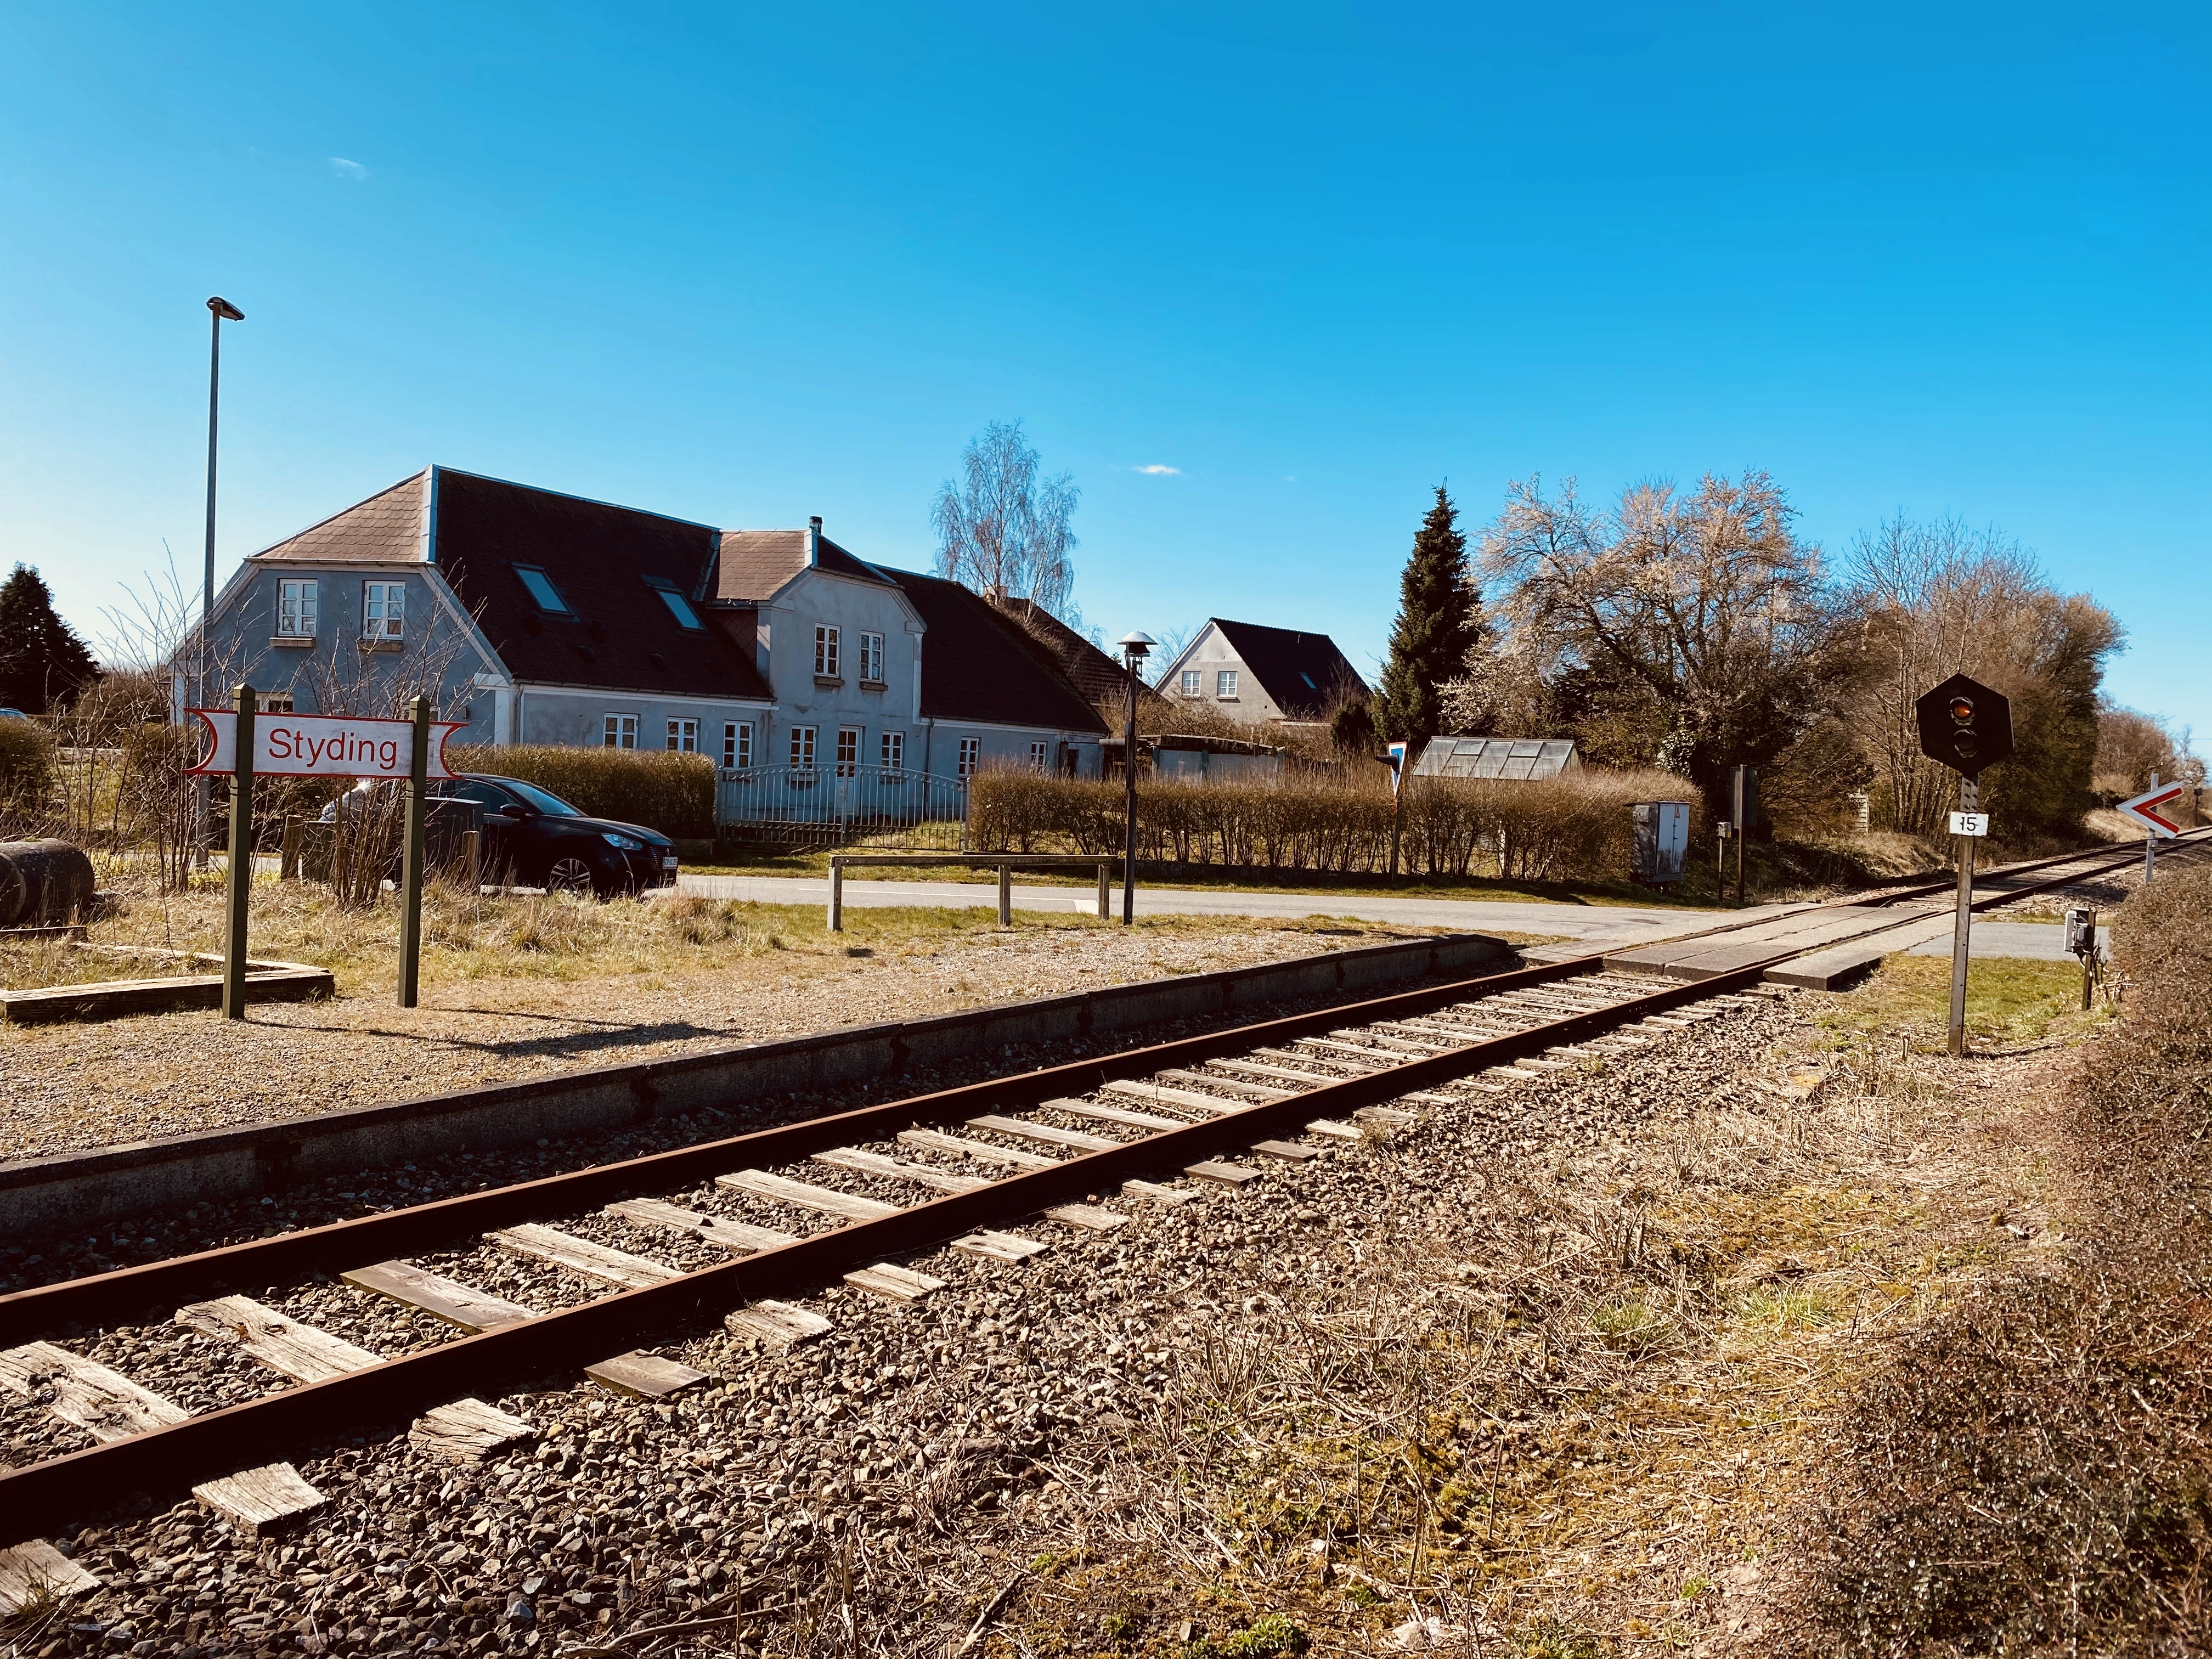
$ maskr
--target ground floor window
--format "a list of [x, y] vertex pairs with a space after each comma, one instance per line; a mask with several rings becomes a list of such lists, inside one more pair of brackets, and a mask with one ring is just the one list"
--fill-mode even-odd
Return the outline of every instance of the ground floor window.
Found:
[[836, 775], [842, 777], [852, 777], [857, 775], [858, 759], [862, 733], [859, 728], [840, 727], [836, 736]]
[[1049, 761], [1049, 743], [1046, 740], [1032, 740], [1030, 746], [1030, 768], [1040, 774], [1048, 770]]
[[903, 752], [904, 733], [898, 732], [885, 732], [880, 734], [880, 757], [882, 769], [888, 773], [896, 773], [903, 770]]
[[745, 769], [752, 765], [753, 728], [750, 722], [726, 722], [723, 730], [721, 764], [725, 769]]
[[264, 714], [291, 714], [295, 712], [294, 695], [289, 692], [278, 693], [256, 693], [257, 711]]
[[638, 715], [610, 713], [605, 715], [604, 730], [604, 747], [628, 750], [637, 748], [639, 720]]
[[817, 727], [811, 725], [792, 726], [790, 733], [790, 766], [793, 770], [808, 771], [814, 769]]
[[957, 776], [963, 781], [971, 778], [978, 768], [980, 755], [980, 738], [975, 737], [963, 737], [959, 740]]
[[666, 747], [668, 750], [686, 753], [696, 753], [698, 749], [699, 721], [696, 719], [672, 719], [666, 722]]

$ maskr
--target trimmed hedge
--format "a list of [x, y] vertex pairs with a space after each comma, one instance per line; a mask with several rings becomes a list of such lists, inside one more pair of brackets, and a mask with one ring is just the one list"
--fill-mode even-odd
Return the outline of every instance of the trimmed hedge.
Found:
[[45, 823], [52, 807], [52, 798], [58, 779], [56, 747], [52, 737], [40, 721], [10, 719], [0, 720], [0, 823], [9, 834], [29, 833]]
[[[1489, 874], [1522, 881], [1612, 880], [1628, 873], [1633, 803], [1656, 799], [1687, 802], [1698, 816], [1696, 790], [1685, 780], [1670, 773], [1584, 771], [1542, 781], [1413, 779], [1407, 781], [1401, 830], [1401, 869], [1411, 874]], [[1293, 776], [1270, 782], [1204, 784], [1139, 781], [1139, 858], [1143, 860], [1256, 868], [1365, 873], [1388, 870], [1393, 812], [1388, 789]], [[985, 771], [970, 782], [969, 842], [975, 850], [1118, 852], [1122, 845], [1125, 792], [1122, 783], [1056, 778], [1024, 770]]]
[[707, 839], [714, 835], [714, 768], [707, 756], [661, 750], [628, 750], [592, 747], [455, 745], [446, 751], [453, 769], [515, 778], [545, 788], [589, 816], [643, 825], [677, 839]]

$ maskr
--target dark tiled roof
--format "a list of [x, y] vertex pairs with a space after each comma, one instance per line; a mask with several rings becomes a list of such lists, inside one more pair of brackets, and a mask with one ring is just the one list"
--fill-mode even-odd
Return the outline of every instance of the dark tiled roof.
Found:
[[1088, 700], [1062, 673], [1050, 652], [1015, 620], [957, 582], [916, 573], [886, 569], [884, 574], [906, 593], [925, 623], [920, 714], [926, 718], [1102, 732], [1106, 729]]
[[[703, 613], [702, 630], [684, 629], [648, 577], [689, 595], [711, 560], [715, 532], [708, 526], [441, 468], [436, 474], [434, 562], [514, 675], [520, 680], [646, 692], [765, 699], [771, 696], [754, 662]], [[515, 572], [518, 565], [541, 568], [571, 609], [568, 617], [543, 612]]]
[[[807, 567], [807, 530], [725, 530], [720, 535], [720, 550], [711, 597], [723, 600], [757, 601], [766, 600]], [[821, 541], [819, 568], [835, 574], [890, 586], [884, 574], [824, 537]]]
[[1322, 717], [1339, 689], [1365, 690], [1364, 683], [1327, 634], [1308, 633], [1215, 618], [1211, 618], [1273, 702], [1291, 719], [1316, 720]]
[[412, 476], [252, 556], [257, 560], [278, 562], [378, 561], [382, 562], [421, 562], [423, 553], [424, 507], [428, 488], [428, 470]]
[[1126, 673], [1119, 663], [1048, 611], [1027, 599], [1008, 599], [1002, 609], [1050, 653], [1064, 677], [1091, 703], [1120, 704], [1126, 696]]

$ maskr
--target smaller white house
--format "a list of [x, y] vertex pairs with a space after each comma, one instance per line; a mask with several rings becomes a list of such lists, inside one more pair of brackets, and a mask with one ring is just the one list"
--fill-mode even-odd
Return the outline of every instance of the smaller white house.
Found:
[[1236, 622], [1213, 617], [1164, 669], [1155, 686], [1163, 696], [1187, 705], [1208, 707], [1244, 724], [1309, 723], [1325, 720], [1347, 698], [1366, 696], [1367, 687], [1328, 635]]

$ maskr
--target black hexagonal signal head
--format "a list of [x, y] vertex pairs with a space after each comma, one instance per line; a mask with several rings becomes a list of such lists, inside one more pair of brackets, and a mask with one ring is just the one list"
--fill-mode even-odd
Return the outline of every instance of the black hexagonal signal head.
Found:
[[1917, 699], [1916, 714], [1923, 754], [1971, 778], [2011, 755], [2014, 745], [2009, 699], [1961, 673], [1951, 677]]

